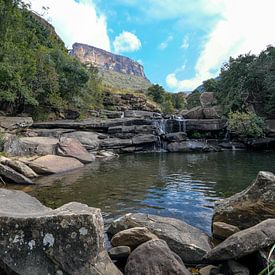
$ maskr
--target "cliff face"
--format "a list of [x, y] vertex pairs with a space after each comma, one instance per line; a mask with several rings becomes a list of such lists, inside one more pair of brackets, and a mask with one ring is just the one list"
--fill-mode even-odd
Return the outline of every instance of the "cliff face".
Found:
[[104, 50], [91, 46], [79, 43], [75, 43], [71, 51], [71, 55], [75, 56], [83, 63], [89, 65], [89, 64], [101, 69], [109, 71], [114, 71], [120, 73], [141, 77], [147, 79], [144, 72], [143, 66], [127, 57], [113, 54]]

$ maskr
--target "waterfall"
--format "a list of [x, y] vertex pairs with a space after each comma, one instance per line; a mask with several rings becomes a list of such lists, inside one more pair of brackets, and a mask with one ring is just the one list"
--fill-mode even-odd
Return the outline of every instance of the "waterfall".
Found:
[[167, 129], [166, 120], [164, 119], [157, 119], [159, 120], [155, 120], [154, 119], [153, 124], [156, 128], [157, 129], [157, 133], [159, 136], [167, 133]]
[[175, 120], [178, 122], [178, 132], [182, 132], [186, 133], [186, 119], [180, 118], [179, 117]]

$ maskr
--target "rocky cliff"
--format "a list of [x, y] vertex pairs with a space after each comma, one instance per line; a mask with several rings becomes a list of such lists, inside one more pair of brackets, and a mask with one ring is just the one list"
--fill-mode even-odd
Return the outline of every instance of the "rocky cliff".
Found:
[[82, 63], [94, 66], [104, 70], [113, 71], [120, 73], [137, 76], [141, 77], [146, 78], [144, 71], [143, 66], [127, 57], [114, 54], [98, 48], [84, 44], [78, 43], [74, 43], [72, 51], [71, 49], [71, 54], [77, 57]]

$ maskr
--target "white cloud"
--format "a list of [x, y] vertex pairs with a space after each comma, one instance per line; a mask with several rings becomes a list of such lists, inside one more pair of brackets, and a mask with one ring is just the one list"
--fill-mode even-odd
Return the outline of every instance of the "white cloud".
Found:
[[188, 49], [189, 47], [189, 37], [186, 35], [183, 39], [182, 41], [181, 48], [184, 49]]
[[115, 37], [115, 39], [113, 43], [114, 49], [116, 53], [129, 52], [133, 52], [139, 50], [141, 47], [141, 42], [137, 36], [131, 32], [123, 31], [122, 33]]
[[72, 44], [75, 42], [83, 43], [95, 46], [106, 50], [110, 50], [110, 43], [107, 31], [107, 24], [105, 16], [97, 11], [96, 6], [92, 0], [81, 0], [77, 2], [73, 0], [25, 0], [26, 3], [31, 3], [32, 9], [40, 14], [43, 13], [42, 7], [49, 7], [48, 13], [44, 16], [46, 19], [50, 19], [50, 23], [54, 26], [57, 32], [63, 40], [67, 47], [71, 48]]
[[169, 35], [161, 44], [160, 42], [159, 49], [162, 50], [166, 49], [170, 41], [171, 42], [173, 40], [173, 36], [171, 35]]
[[244, 54], [249, 52], [257, 54], [269, 44], [275, 44], [275, 19], [273, 12], [275, 9], [275, 0], [242, 0], [234, 1], [220, 0], [223, 4], [223, 9], [220, 10], [221, 18], [210, 33], [205, 42], [202, 50], [196, 63], [195, 70], [195, 75], [192, 79], [179, 80], [174, 72], [167, 75], [166, 80], [167, 85], [172, 89], [177, 90], [192, 90], [202, 83], [202, 81], [217, 75], [222, 64], [228, 60], [230, 56], [235, 57], [240, 54]]

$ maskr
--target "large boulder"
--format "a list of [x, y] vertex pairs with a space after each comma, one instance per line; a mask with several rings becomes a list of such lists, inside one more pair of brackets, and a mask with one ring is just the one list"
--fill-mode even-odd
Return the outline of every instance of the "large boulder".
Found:
[[14, 129], [30, 127], [33, 123], [33, 119], [30, 117], [12, 117], [0, 116], [0, 128], [4, 128], [6, 130], [14, 130]]
[[241, 231], [240, 230], [239, 228], [233, 225], [228, 224], [223, 222], [214, 222], [212, 227], [213, 233], [213, 237], [223, 240], [236, 233], [237, 232]]
[[245, 190], [230, 197], [220, 201], [216, 203], [213, 218], [213, 222], [224, 222], [229, 224], [234, 225], [242, 229], [248, 228], [266, 219], [271, 218], [275, 218], [275, 176], [273, 173], [260, 171], [257, 176], [256, 180]]
[[19, 173], [24, 175], [25, 177], [30, 178], [35, 178], [39, 176], [29, 167], [29, 166], [22, 162], [18, 160], [11, 159], [4, 157], [0, 157], [0, 163], [1, 163], [10, 167]]
[[6, 165], [0, 164], [0, 175], [1, 185], [3, 182], [5, 183], [4, 179], [2, 177], [9, 180], [14, 183], [21, 184], [33, 184], [32, 180], [17, 172], [13, 169], [10, 167]]
[[41, 174], [52, 174], [65, 172], [83, 167], [84, 165], [78, 160], [74, 158], [68, 157], [64, 157], [53, 155], [47, 155], [38, 158], [33, 161], [29, 163], [29, 165], [36, 173]]
[[85, 164], [90, 163], [95, 160], [95, 156], [89, 153], [82, 145], [77, 139], [73, 138], [62, 137], [57, 145], [57, 151], [56, 151], [58, 155], [66, 157], [72, 157], [77, 159], [81, 162]]
[[217, 101], [213, 92], [203, 92], [200, 96], [200, 102], [202, 107], [209, 107], [213, 106], [217, 104]]
[[146, 227], [133, 227], [135, 228], [130, 228], [119, 232], [114, 235], [111, 240], [111, 244], [116, 247], [117, 246], [128, 246], [132, 249], [134, 249], [141, 244], [150, 240], [157, 239], [159, 238], [154, 234], [149, 231]]
[[158, 137], [152, 134], [147, 134], [149, 135], [138, 135], [133, 137], [132, 142], [133, 140], [133, 145], [148, 144], [150, 144], [155, 143], [159, 141]]
[[221, 118], [221, 112], [220, 107], [216, 106], [212, 107], [207, 107], [203, 108], [203, 112], [205, 120], [206, 119], [217, 119]]
[[169, 274], [174, 275], [191, 275], [191, 273], [187, 270], [179, 256], [172, 252], [164, 240], [151, 240], [141, 245], [132, 252], [129, 257], [125, 269], [125, 275], [165, 275]]
[[220, 244], [207, 253], [205, 259], [209, 261], [221, 261], [233, 259], [238, 259], [242, 257], [272, 245], [275, 243], [275, 219], [268, 219], [250, 228], [241, 231], [234, 234], [228, 238]]
[[172, 142], [168, 144], [167, 149], [170, 152], [207, 152], [214, 151], [214, 148], [208, 144], [204, 142], [193, 140], [189, 140], [185, 141], [177, 142]]
[[23, 137], [19, 138], [15, 136], [13, 136], [8, 139], [9, 140], [5, 143], [4, 150], [9, 156], [22, 156], [41, 155], [54, 154], [55, 152], [58, 141], [58, 139], [49, 137]]
[[162, 217], [158, 216], [139, 213], [129, 213], [114, 221], [113, 221], [108, 229], [108, 234], [113, 235], [123, 230], [135, 227], [144, 227], [148, 228], [151, 232], [161, 239], [165, 240], [172, 251], [179, 255], [185, 263], [200, 263], [203, 257], [211, 248], [209, 237], [204, 233], [200, 230], [182, 221], [172, 218]]
[[184, 118], [189, 119], [203, 119], [204, 117], [203, 108], [200, 106], [196, 106], [198, 107], [194, 107], [186, 112], [184, 115]]
[[35, 274], [39, 275], [46, 274], [84, 274], [97, 275], [121, 274], [112, 263], [103, 245], [104, 232], [103, 221], [100, 210], [78, 203], [69, 203], [57, 209], [53, 210], [44, 206], [34, 198], [20, 191], [15, 191], [0, 189], [0, 226], [1, 230], [0, 255], [0, 261], [8, 271], [8, 273], [24, 275]]

